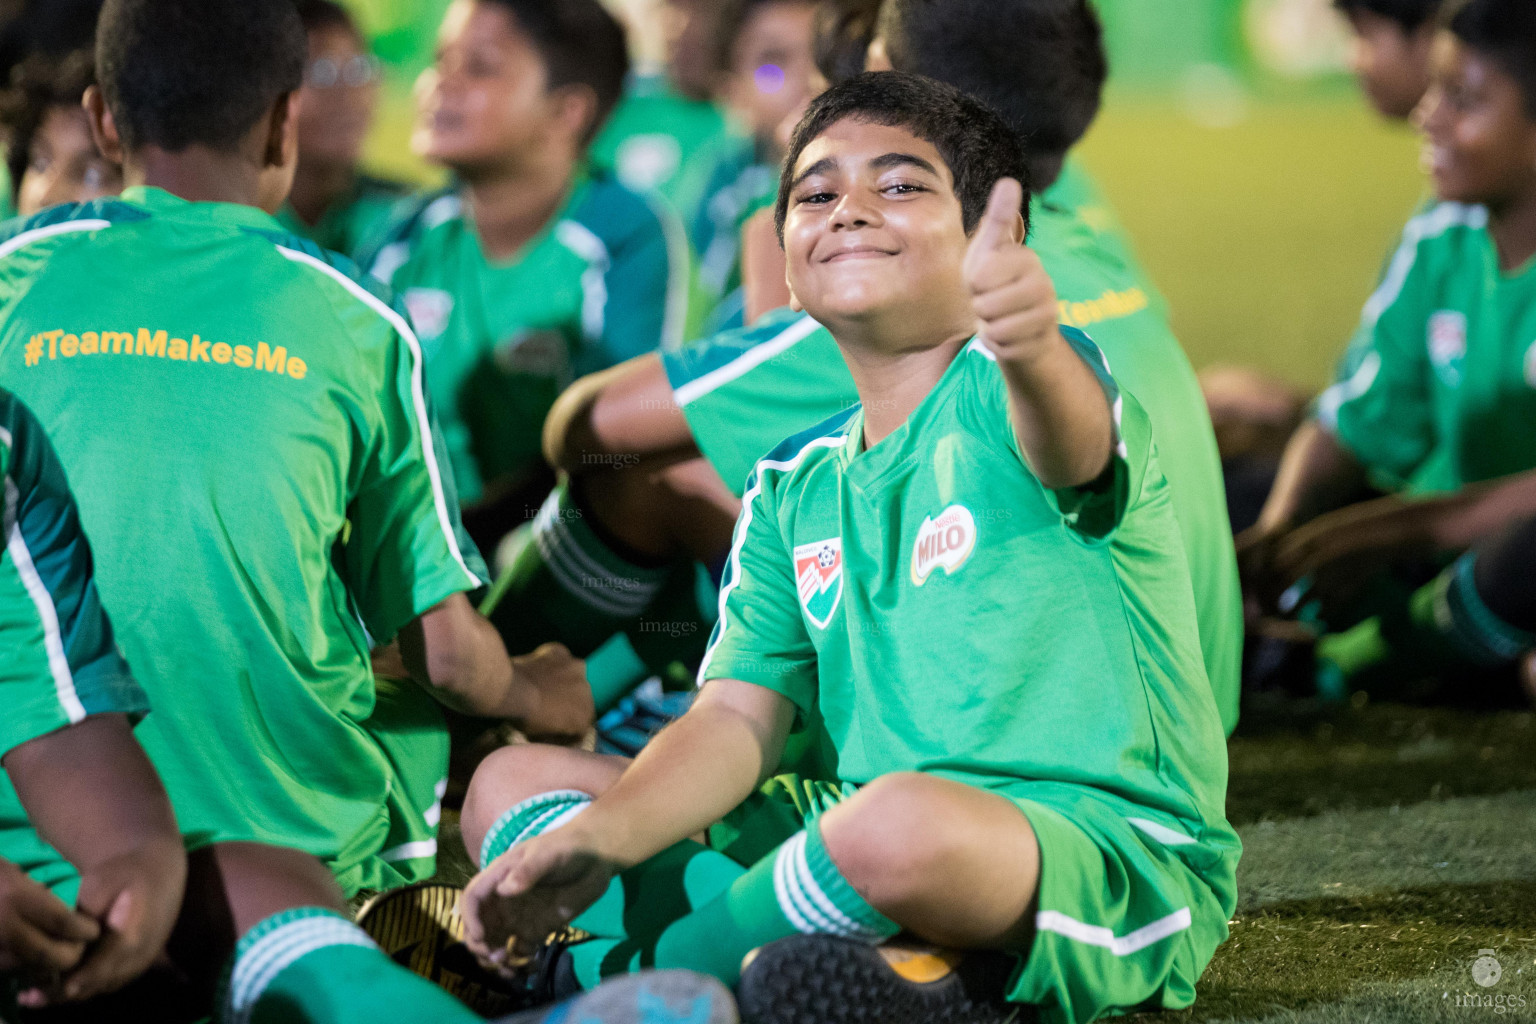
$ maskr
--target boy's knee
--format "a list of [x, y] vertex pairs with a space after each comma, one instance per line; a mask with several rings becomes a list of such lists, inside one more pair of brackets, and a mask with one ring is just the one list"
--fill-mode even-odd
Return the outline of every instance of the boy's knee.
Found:
[[952, 784], [918, 773], [896, 773], [874, 780], [845, 802], [828, 811], [820, 823], [829, 854], [843, 876], [876, 907], [905, 903], [913, 894], [931, 888], [935, 875], [947, 871], [964, 847], [964, 830], [949, 827], [951, 806], [946, 791]]
[[606, 790], [622, 773], [627, 762], [622, 759], [562, 747], [529, 744], [504, 747], [487, 756], [476, 770], [467, 790], [461, 816], [461, 831], [466, 847], [473, 856], [477, 854], [487, 832], [508, 809], [534, 796], [556, 790], [576, 790], [596, 796]]

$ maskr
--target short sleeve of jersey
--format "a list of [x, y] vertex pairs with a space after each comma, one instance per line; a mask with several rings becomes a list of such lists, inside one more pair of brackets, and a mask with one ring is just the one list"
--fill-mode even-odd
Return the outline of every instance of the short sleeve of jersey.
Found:
[[[1429, 223], [1460, 207], [1446, 205], [1413, 219], [1378, 288], [1365, 305], [1359, 325], [1343, 358], [1336, 382], [1317, 399], [1315, 419], [1362, 463], [1389, 484], [1405, 481], [1430, 454], [1436, 443], [1432, 375], [1426, 342], [1432, 286], [1423, 253]], [[1459, 327], [1465, 337], [1465, 321]]]
[[0, 757], [24, 743], [99, 713], [144, 714], [149, 705], [116, 647], [111, 625], [101, 606], [93, 578], [91, 553], [61, 466], [35, 417], [7, 392], [0, 390], [0, 473], [3, 477], [3, 547], [0, 551], [0, 707]]
[[[593, 307], [602, 302], [602, 323], [596, 339], [602, 350], [602, 365], [612, 365], [648, 352], [680, 346], [687, 298], [688, 261], [686, 235], [675, 215], [609, 182], [581, 210], [582, 221], [591, 221], [591, 229], [608, 251], [601, 258], [582, 252], [603, 269], [601, 296], [588, 287], [586, 302]], [[565, 240], [580, 252], [584, 243], [576, 237]]]
[[[349, 531], [340, 557], [343, 574], [371, 637], [385, 643], [403, 626], [453, 594], [478, 589], [489, 579], [482, 559], [463, 531], [453, 479], [425, 391], [420, 347], [402, 314], [348, 277], [344, 292], [333, 293], [338, 315], [365, 360], [360, 387], [360, 429], [366, 432], [352, 474], [353, 487], [348, 510]], [[332, 276], [346, 276], [332, 267]]]
[[816, 653], [802, 618], [792, 560], [785, 544], [777, 510], [778, 497], [773, 488], [784, 479], [772, 463], [777, 451], [761, 462], [750, 480], [722, 583], [720, 615], [698, 675], [700, 686], [715, 678], [731, 678], [765, 687], [791, 700], [803, 717], [815, 706], [817, 691]]
[[[1141, 406], [1121, 390], [1103, 353], [1086, 334], [1078, 329], [1062, 325], [1060, 331], [1079, 357], [1094, 371], [1112, 413], [1112, 447], [1111, 462], [1099, 479], [1086, 486], [1045, 491], [1067, 524], [1085, 540], [1096, 542], [1108, 538], [1117, 528], [1138, 494], [1150, 455], [1151, 431]], [[1006, 391], [1004, 387], [1001, 423], [1010, 449], [1024, 461], [1007, 408]]]

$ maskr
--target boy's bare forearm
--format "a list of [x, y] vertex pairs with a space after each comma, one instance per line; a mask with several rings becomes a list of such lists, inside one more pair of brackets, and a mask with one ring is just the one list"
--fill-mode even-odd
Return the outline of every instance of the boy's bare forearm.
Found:
[[1047, 488], [1077, 487], [1091, 482], [1102, 474], [1113, 452], [1113, 413], [1096, 375], [1058, 332], [1030, 355], [998, 360], [1008, 387], [1011, 420], [1021, 450], [1036, 476]]
[[1300, 427], [1287, 445], [1273, 487], [1256, 524], [1261, 531], [1274, 532], [1290, 529], [1337, 507], [1359, 490], [1365, 481], [1365, 469], [1354, 456], [1316, 422], [1308, 420]]
[[651, 741], [624, 775], [581, 816], [579, 823], [603, 857], [622, 867], [629, 867], [714, 824], [775, 772], [793, 713], [788, 701], [766, 689], [732, 680], [714, 680], [704, 688], [695, 707]]
[[95, 866], [131, 850], [151, 850], [167, 859], [169, 874], [184, 877], [184, 854], [171, 806], [157, 773], [133, 735], [125, 715], [100, 715], [34, 740], [11, 751], [3, 762], [32, 824], [43, 838], [85, 875]]

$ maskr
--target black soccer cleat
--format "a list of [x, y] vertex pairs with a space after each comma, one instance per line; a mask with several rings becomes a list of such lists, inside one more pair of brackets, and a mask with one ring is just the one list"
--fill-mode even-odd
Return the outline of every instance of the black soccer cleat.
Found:
[[1010, 1024], [1035, 1017], [1031, 1009], [1005, 1000], [1006, 985], [1014, 965], [1013, 958], [993, 953], [962, 953], [896, 945], [878, 946], [823, 934], [789, 937], [761, 948], [748, 960], [736, 991], [742, 1019], [749, 1024]]

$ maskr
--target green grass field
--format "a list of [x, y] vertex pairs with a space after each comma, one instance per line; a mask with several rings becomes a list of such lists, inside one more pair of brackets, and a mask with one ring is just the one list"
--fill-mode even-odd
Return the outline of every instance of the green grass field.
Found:
[[1425, 192], [1417, 166], [1417, 143], [1410, 130], [1385, 126], [1352, 95], [1340, 99], [1255, 104], [1244, 122], [1228, 128], [1201, 127], [1171, 103], [1112, 98], [1081, 152], [1132, 234], [1150, 272], [1171, 303], [1175, 328], [1197, 368], [1220, 362], [1257, 365], [1311, 391], [1324, 384], [1401, 229]]

